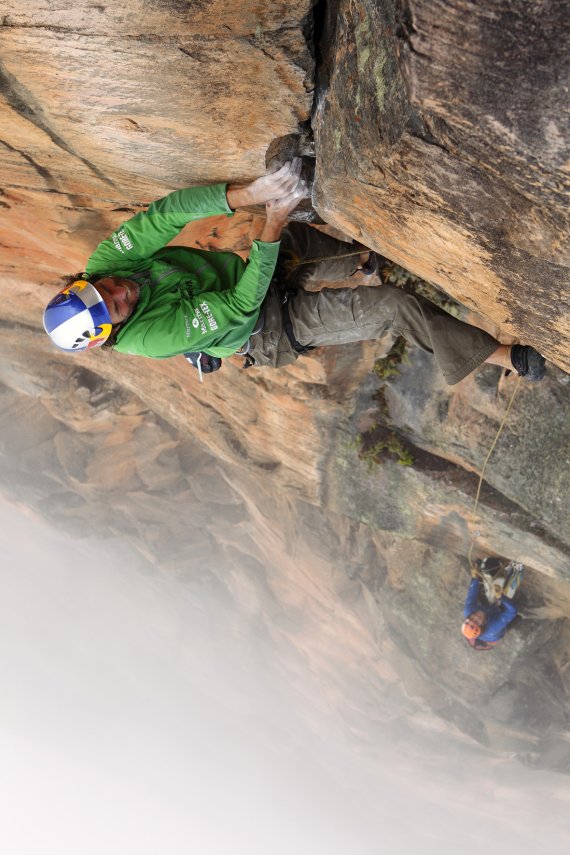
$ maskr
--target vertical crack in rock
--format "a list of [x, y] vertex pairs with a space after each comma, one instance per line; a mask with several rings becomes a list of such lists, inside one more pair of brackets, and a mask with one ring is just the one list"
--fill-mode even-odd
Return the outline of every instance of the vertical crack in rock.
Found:
[[306, 39], [315, 61], [315, 101], [319, 91], [326, 90], [330, 76], [331, 62], [334, 56], [333, 49], [337, 27], [340, 0], [315, 0], [311, 14], [303, 30]]
[[[331, 75], [341, 55], [343, 63], [356, 61], [353, 78], [356, 82], [357, 101], [361, 101], [359, 112], [378, 116], [377, 129], [391, 147], [404, 132], [448, 152], [450, 132], [443, 121], [426, 116], [412, 104], [406, 58], [408, 52], [418, 53], [412, 42], [414, 27], [411, 9], [406, 1], [386, 5], [370, 16], [370, 21], [347, 20], [339, 11], [341, 0], [318, 0], [313, 9], [313, 32], [316, 67], [317, 95], [314, 102], [327, 96]], [[339, 45], [343, 37], [355, 40], [355, 51], [344, 55]]]

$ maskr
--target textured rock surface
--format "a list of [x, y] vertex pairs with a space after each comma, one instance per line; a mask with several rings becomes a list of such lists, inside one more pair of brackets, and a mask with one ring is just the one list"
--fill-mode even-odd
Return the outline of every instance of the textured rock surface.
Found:
[[320, 84], [315, 129], [317, 148], [316, 206], [323, 218], [375, 248], [421, 277], [435, 283], [510, 333], [534, 344], [562, 367], [570, 368], [568, 130], [568, 50], [561, 33], [568, 29], [568, 5], [560, 0], [548, 0], [540, 5], [525, 3], [406, 0], [340, 0], [331, 7], [328, 35], [331, 44]]
[[[569, 532], [563, 497], [568, 492], [568, 397], [564, 374], [555, 372], [540, 389], [522, 387], [514, 414], [497, 449], [475, 521], [470, 514], [477, 484], [473, 469], [480, 466], [515, 380], [500, 385], [493, 367], [449, 393], [419, 352], [383, 392], [395, 427], [414, 450], [415, 466], [403, 468], [393, 461], [369, 468], [355, 450], [355, 437], [377, 419], [379, 382], [367, 369], [375, 349], [330, 348], [281, 372], [243, 371], [230, 361], [202, 385], [181, 358], [138, 371], [129, 358], [100, 352], [72, 361], [53, 352], [35, 332], [4, 327], [2, 335], [2, 405], [0, 475], [6, 497], [30, 507], [66, 531], [99, 528], [106, 536], [120, 535], [161, 571], [174, 574], [194, 592], [206, 589], [235, 610], [236, 620], [259, 628], [299, 691], [296, 661], [309, 661], [327, 702], [338, 709], [340, 698], [352, 698], [343, 715], [356, 740], [368, 739], [376, 726], [390, 729], [398, 741], [440, 719], [447, 720], [446, 747], [465, 736], [537, 766], [568, 771]], [[491, 656], [473, 656], [458, 633], [467, 581], [466, 557], [472, 530], [481, 531], [474, 554], [496, 553], [526, 561], [528, 573], [520, 599], [525, 615]], [[560, 408], [560, 419], [551, 419], [552, 407]]]
[[[434, 750], [466, 737], [535, 765], [568, 771], [568, 497], [570, 476], [569, 399], [567, 377], [553, 368], [542, 387], [523, 386], [491, 464], [476, 521], [471, 516], [478, 475], [514, 384], [489, 367], [451, 391], [443, 387], [427, 357], [416, 353], [378, 397], [380, 382], [369, 370], [387, 343], [325, 349], [281, 372], [242, 371], [235, 359], [201, 385], [181, 358], [155, 364], [101, 351], [69, 360], [52, 350], [41, 328], [41, 312], [59, 274], [81, 269], [96, 242], [144, 202], [184, 183], [253, 176], [262, 171], [267, 149], [310, 117], [312, 74], [307, 3], [201, 2], [129, 2], [109, 9], [89, 3], [9, 3], [3, 6], [0, 135], [2, 255], [0, 473], [3, 494], [75, 532], [85, 520], [107, 535], [122, 535], [161, 572], [173, 573], [198, 594], [206, 586], [239, 618], [261, 626], [300, 692], [299, 661], [307, 661], [328, 702], [342, 707], [355, 739], [364, 740], [378, 726], [404, 744], [411, 730], [431, 734]], [[557, 83], [551, 78], [555, 52], [544, 53], [533, 108], [541, 118], [529, 126], [530, 77], [516, 65], [527, 102], [505, 113], [514, 49], [529, 37], [521, 12], [512, 13], [516, 28], [494, 18], [495, 3], [430, 5], [414, 2], [411, 13], [389, 3], [342, 3], [334, 55], [329, 56], [329, 88], [319, 92], [317, 206], [325, 217], [453, 293], [507, 332], [523, 334], [567, 365], [567, 294], [563, 280], [563, 220], [558, 184], [564, 174], [558, 146]], [[518, 558], [529, 566], [522, 599], [527, 615], [490, 657], [473, 657], [457, 633], [467, 579], [466, 556], [473, 530], [481, 531], [476, 551]], [[415, 458], [411, 469], [390, 462], [370, 469], [355, 451], [355, 440], [387, 416]], [[246, 214], [187, 230], [178, 241], [246, 251], [260, 221]], [[503, 30], [508, 55], [482, 71], [481, 60]], [[547, 1], [540, 34], [559, 7]]]
[[0, 163], [3, 233], [0, 272], [51, 280], [62, 272], [62, 260], [69, 260], [69, 271], [80, 267], [98, 239], [102, 239], [117, 220], [112, 210], [119, 208], [119, 221], [137, 206], [180, 186], [256, 176], [264, 171], [266, 150], [273, 139], [295, 131], [308, 119], [312, 100], [313, 62], [303, 28], [311, 6], [310, 1], [229, 4], [220, 0], [147, 2], [134, 0], [108, 7], [87, 2], [48, 4], [40, 2], [16, 3], [4, 3], [0, 39]]

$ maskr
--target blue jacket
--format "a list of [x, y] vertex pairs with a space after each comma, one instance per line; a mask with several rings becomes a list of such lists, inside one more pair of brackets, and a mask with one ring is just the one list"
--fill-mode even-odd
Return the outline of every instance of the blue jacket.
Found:
[[498, 641], [504, 637], [507, 627], [516, 617], [518, 610], [512, 601], [503, 597], [493, 606], [479, 604], [478, 599], [481, 583], [479, 579], [473, 578], [470, 584], [464, 606], [464, 618], [468, 617], [476, 611], [481, 611], [487, 616], [487, 621], [478, 637], [478, 641], [494, 643]]

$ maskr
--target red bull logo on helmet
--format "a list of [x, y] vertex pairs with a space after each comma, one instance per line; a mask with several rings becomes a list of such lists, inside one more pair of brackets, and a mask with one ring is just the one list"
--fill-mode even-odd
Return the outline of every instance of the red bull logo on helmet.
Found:
[[112, 330], [112, 323], [106, 306], [101, 296], [94, 286], [85, 280], [77, 280], [64, 288], [50, 301], [44, 313], [44, 328], [57, 348], [70, 352], [75, 352], [101, 346], [108, 338]]

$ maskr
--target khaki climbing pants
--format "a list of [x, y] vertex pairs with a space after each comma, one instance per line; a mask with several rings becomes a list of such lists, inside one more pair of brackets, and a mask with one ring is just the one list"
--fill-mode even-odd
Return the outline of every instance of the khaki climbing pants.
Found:
[[[358, 247], [338, 240], [304, 224], [292, 223], [284, 230], [278, 268], [280, 282], [272, 285], [265, 302], [265, 326], [262, 332], [252, 337], [250, 353], [256, 364], [278, 367], [295, 361], [298, 354], [283, 328], [281, 297], [284, 274], [286, 291], [292, 292], [287, 300], [294, 338], [303, 346], [315, 347], [378, 339], [389, 331], [433, 354], [448, 384], [458, 383], [486, 360], [498, 346], [499, 342], [486, 332], [459, 320], [423, 298], [388, 285], [306, 291], [304, 286], [317, 281], [336, 281], [348, 278], [358, 269], [359, 261]], [[309, 264], [299, 263], [312, 258]]]

